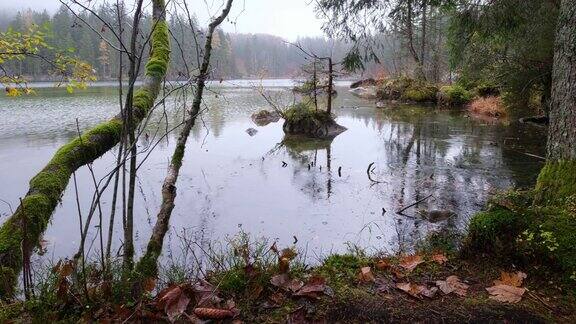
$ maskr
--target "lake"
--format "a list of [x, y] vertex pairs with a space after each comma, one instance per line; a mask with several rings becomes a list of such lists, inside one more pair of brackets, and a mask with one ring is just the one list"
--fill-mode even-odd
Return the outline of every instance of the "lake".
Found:
[[[393, 251], [410, 246], [430, 232], [447, 227], [464, 230], [470, 217], [483, 208], [489, 196], [496, 191], [514, 186], [525, 187], [533, 185], [543, 162], [535, 156], [545, 155], [545, 129], [513, 122], [509, 124], [477, 120], [468, 116], [465, 111], [406, 105], [377, 108], [374, 102], [357, 98], [348, 93], [347, 83], [339, 82], [333, 109], [339, 123], [349, 129], [331, 141], [284, 141], [282, 121], [258, 128], [249, 117], [252, 113], [270, 107], [255, 88], [261, 81], [237, 81], [212, 82], [205, 98], [205, 109], [190, 138], [177, 186], [177, 198], [165, 249], [173, 254], [192, 241], [201, 245], [221, 242], [241, 231], [278, 241], [278, 246], [296, 245], [311, 257], [345, 250], [350, 243], [369, 249]], [[39, 87], [37, 95], [14, 98], [0, 97], [0, 223], [4, 222], [28, 188], [28, 182], [49, 160], [57, 148], [77, 135], [77, 125], [84, 130], [115, 115], [118, 110], [118, 90], [110, 84], [102, 84], [70, 95], [61, 89]], [[163, 133], [182, 120], [183, 109], [174, 94], [156, 109], [145, 130], [149, 136], [139, 140], [141, 166], [137, 182], [136, 211], [137, 252], [145, 246], [161, 200], [161, 186], [178, 131], [171, 132], [165, 139], [158, 140]], [[71, 256], [78, 249], [79, 225], [74, 186], [71, 181], [44, 237], [45, 257], [52, 259]], [[85, 166], [77, 172], [80, 203], [85, 217], [95, 188]], [[289, 100], [290, 80], [265, 80], [261, 86], [275, 97], [283, 94], [284, 101]], [[450, 210], [458, 216], [450, 221], [431, 223], [421, 217], [419, 210]], [[116, 149], [94, 162], [95, 175], [99, 180], [114, 166]], [[107, 193], [103, 200], [105, 234], [107, 229], [111, 193]], [[87, 244], [93, 253], [99, 249], [95, 234], [98, 228], [94, 226]], [[404, 213], [408, 216], [397, 215], [394, 211], [429, 196], [433, 195]], [[115, 247], [120, 247], [121, 223], [118, 216], [115, 230]], [[245, 131], [254, 127], [258, 132], [252, 137]], [[374, 171], [368, 179], [367, 169], [372, 162]]]

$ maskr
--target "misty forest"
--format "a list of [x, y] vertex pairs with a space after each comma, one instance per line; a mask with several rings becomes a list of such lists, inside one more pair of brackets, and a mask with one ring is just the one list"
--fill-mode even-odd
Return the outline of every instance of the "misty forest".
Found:
[[[62, 322], [225, 323], [463, 323], [576, 323], [576, 1], [570, 0], [63, 0], [33, 1], [26, 4], [0, 4], [0, 165], [0, 323]], [[281, 35], [276, 26], [287, 26]]]

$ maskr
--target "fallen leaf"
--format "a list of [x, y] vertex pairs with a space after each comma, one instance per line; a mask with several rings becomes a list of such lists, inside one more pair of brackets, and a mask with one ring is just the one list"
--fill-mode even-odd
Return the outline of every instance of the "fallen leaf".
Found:
[[275, 307], [279, 307], [284, 303], [285, 299], [285, 295], [279, 292], [273, 293], [275, 294], [270, 295], [268, 299], [270, 300], [272, 306], [273, 305]]
[[288, 275], [289, 274], [284, 273], [284, 274], [275, 275], [270, 279], [270, 283], [275, 286], [277, 287], [286, 289], [295, 292], [302, 288], [305, 285], [302, 281], [294, 279], [290, 279]]
[[282, 258], [287, 258], [288, 260], [292, 260], [297, 256], [297, 252], [293, 249], [289, 248], [286, 248], [282, 250], [280, 256]]
[[435, 297], [438, 291], [438, 289], [437, 287], [433, 287], [429, 288], [426, 287], [420, 294], [426, 297], [431, 299]]
[[437, 253], [437, 254], [432, 255], [431, 259], [435, 262], [442, 265], [443, 264], [448, 261], [448, 258], [444, 255], [446, 254], [441, 253]]
[[362, 267], [357, 277], [358, 277], [358, 280], [363, 283], [374, 282], [375, 280], [375, 278], [372, 272], [370, 267]]
[[153, 291], [156, 285], [156, 279], [152, 277], [148, 277], [150, 278], [146, 278], [143, 282], [143, 288], [146, 293], [149, 293]]
[[383, 278], [377, 278], [375, 282], [376, 284], [376, 291], [379, 293], [387, 293], [391, 292], [391, 291], [394, 286], [394, 284], [392, 280], [391, 279]]
[[485, 289], [492, 295], [488, 298], [502, 302], [515, 303], [519, 302], [522, 298], [523, 294], [525, 293], [526, 289], [503, 284], [499, 284]]
[[518, 271], [518, 272], [511, 273], [502, 271], [500, 280], [496, 280], [494, 281], [494, 285], [507, 285], [515, 287], [521, 287], [523, 280], [527, 277], [526, 273]]
[[425, 286], [419, 285], [412, 283], [399, 283], [395, 286], [399, 289], [407, 293], [412, 296], [417, 298], [421, 298], [420, 295], [426, 288]]
[[303, 324], [308, 323], [310, 322], [306, 320], [306, 312], [304, 308], [300, 307], [294, 311], [289, 314], [287, 320], [287, 324]]
[[462, 283], [458, 277], [454, 275], [448, 277], [445, 281], [436, 281], [436, 284], [444, 294], [454, 293], [460, 296], [466, 296], [469, 285]]
[[200, 307], [205, 307], [217, 304], [221, 302], [221, 298], [218, 297], [216, 289], [208, 282], [204, 280], [198, 280], [191, 286], [191, 290], [193, 291], [195, 299], [195, 304]]
[[378, 261], [377, 260], [376, 267], [378, 270], [385, 270], [389, 268], [390, 268], [391, 265], [389, 260], [387, 259], [383, 259]]
[[406, 276], [401, 269], [400, 269], [396, 267], [392, 267], [391, 270], [394, 275], [397, 279], [401, 279], [405, 277]]
[[164, 290], [160, 293], [158, 302], [156, 307], [163, 309], [169, 318], [170, 322], [174, 322], [186, 309], [190, 301], [190, 298], [184, 292], [180, 286], [170, 286]]
[[289, 278], [288, 274], [284, 273], [276, 275], [275, 275], [270, 279], [270, 283], [275, 286], [278, 287], [284, 287], [287, 282], [288, 282]]
[[414, 270], [417, 266], [423, 262], [424, 262], [421, 256], [419, 255], [410, 255], [403, 257], [400, 261], [400, 266], [410, 272], [410, 271]]
[[54, 272], [58, 273], [60, 277], [66, 277], [72, 274], [74, 268], [72, 260], [63, 260], [65, 261], [60, 260], [56, 265], [53, 270]]
[[200, 318], [205, 319], [223, 319], [233, 317], [233, 315], [232, 311], [224, 309], [206, 308], [195, 308], [194, 310], [194, 314]]
[[297, 296], [301, 296], [313, 298], [319, 298], [321, 294], [324, 294], [327, 288], [324, 278], [319, 276], [312, 276], [304, 286], [293, 295]]

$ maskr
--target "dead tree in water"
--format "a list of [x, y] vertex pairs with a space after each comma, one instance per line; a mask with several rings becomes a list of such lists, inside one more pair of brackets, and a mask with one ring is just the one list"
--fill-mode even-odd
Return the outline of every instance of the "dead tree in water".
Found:
[[[13, 289], [22, 266], [22, 255], [21, 242], [26, 238], [26, 252], [30, 252], [37, 242], [49, 223], [51, 216], [67, 186], [72, 173], [82, 166], [92, 162], [114, 147], [120, 141], [125, 124], [121, 115], [117, 116], [83, 133], [81, 137], [77, 137], [61, 147], [46, 166], [30, 181], [30, 187], [28, 192], [22, 200], [22, 204], [0, 228], [0, 282], [0, 296], [9, 296], [13, 294]], [[146, 117], [152, 108], [160, 90], [161, 82], [165, 75], [169, 61], [170, 51], [168, 26], [165, 20], [165, 5], [164, 0], [152, 0], [154, 24], [151, 39], [151, 48], [150, 57], [146, 65], [146, 76], [142, 86], [131, 97], [133, 101], [131, 106], [133, 110], [132, 125], [136, 126]], [[25, 234], [21, 228], [25, 214], [27, 222], [27, 230]]]
[[156, 277], [157, 273], [157, 262], [161, 253], [165, 234], [168, 230], [170, 217], [173, 209], [176, 196], [176, 183], [185, 153], [186, 143], [192, 128], [195, 124], [196, 118], [199, 115], [205, 83], [209, 73], [210, 60], [212, 49], [213, 34], [215, 30], [224, 20], [229, 14], [233, 0], [227, 0], [226, 5], [221, 14], [210, 23], [206, 36], [203, 60], [196, 83], [197, 87], [192, 106], [189, 112], [183, 128], [180, 133], [178, 139], [162, 188], [162, 203], [145, 253], [138, 263], [135, 268], [138, 278]]

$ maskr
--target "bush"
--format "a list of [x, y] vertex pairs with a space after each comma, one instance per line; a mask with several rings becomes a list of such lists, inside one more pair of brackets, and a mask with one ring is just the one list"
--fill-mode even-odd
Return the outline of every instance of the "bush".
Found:
[[472, 101], [469, 105], [469, 110], [474, 113], [491, 117], [498, 118], [506, 117], [507, 113], [506, 109], [500, 97], [489, 96], [487, 97], [480, 97]]
[[450, 86], [443, 86], [438, 93], [437, 98], [439, 104], [446, 106], [459, 106], [468, 103], [473, 97], [472, 93], [471, 93], [463, 87], [459, 85], [452, 85]]

